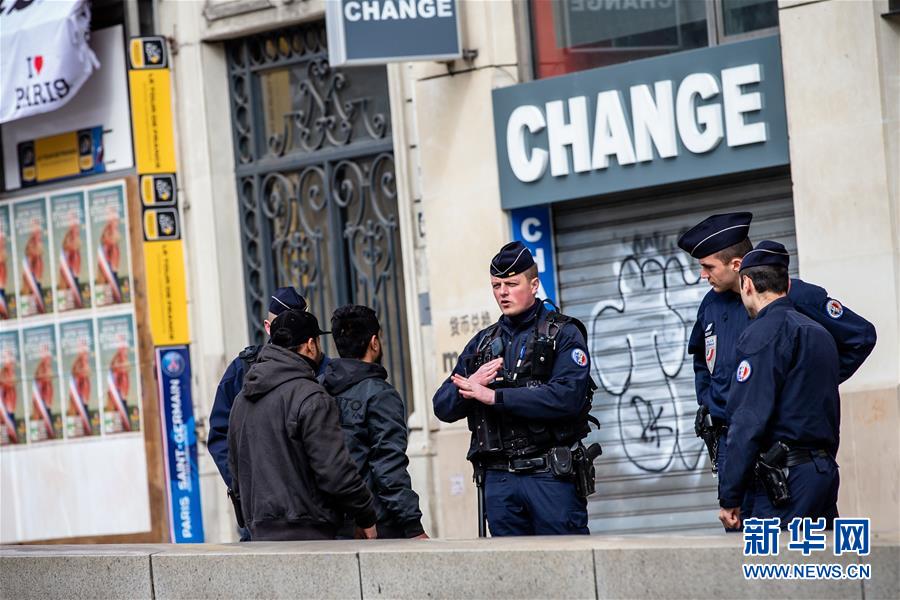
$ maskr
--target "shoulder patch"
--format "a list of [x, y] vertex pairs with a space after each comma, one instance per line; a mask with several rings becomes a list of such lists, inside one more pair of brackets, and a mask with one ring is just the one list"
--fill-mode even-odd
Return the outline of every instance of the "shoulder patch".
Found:
[[842, 304], [838, 301], [834, 299], [829, 299], [826, 303], [826, 311], [829, 317], [833, 319], [838, 319], [842, 317], [844, 310]]
[[752, 368], [750, 362], [747, 360], [742, 360], [740, 364], [738, 365], [736, 373], [736, 381], [740, 383], [747, 381], [750, 377], [752, 373]]
[[587, 355], [582, 349], [577, 348], [572, 351], [571, 356], [574, 363], [580, 367], [586, 367], [588, 363], [588, 359]]

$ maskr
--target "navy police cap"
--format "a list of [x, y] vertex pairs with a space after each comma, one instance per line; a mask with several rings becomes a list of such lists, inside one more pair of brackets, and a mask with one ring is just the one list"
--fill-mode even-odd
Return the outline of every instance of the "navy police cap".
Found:
[[781, 266], [788, 269], [790, 260], [790, 256], [784, 245], [775, 241], [763, 240], [758, 243], [756, 247], [744, 256], [741, 265], [741, 270], [753, 267], [764, 266]]
[[693, 227], [682, 235], [678, 241], [678, 246], [695, 258], [704, 258], [740, 242], [748, 237], [749, 229], [753, 215], [749, 212], [736, 212], [738, 213], [717, 214], [709, 217]]
[[510, 277], [523, 272], [531, 267], [535, 264], [531, 253], [528, 248], [518, 241], [514, 241], [504, 245], [491, 261], [490, 272], [492, 276], [503, 278]]
[[296, 291], [293, 287], [282, 287], [275, 290], [270, 299], [268, 307], [268, 312], [277, 316], [286, 310], [293, 309], [306, 310], [307, 306], [306, 300], [300, 295]]

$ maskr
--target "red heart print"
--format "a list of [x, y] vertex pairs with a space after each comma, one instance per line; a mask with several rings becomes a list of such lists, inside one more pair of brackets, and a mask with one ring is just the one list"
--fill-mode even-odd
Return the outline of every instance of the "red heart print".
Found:
[[34, 57], [34, 66], [37, 74], [39, 74], [42, 69], [43, 63], [43, 57], [40, 55]]

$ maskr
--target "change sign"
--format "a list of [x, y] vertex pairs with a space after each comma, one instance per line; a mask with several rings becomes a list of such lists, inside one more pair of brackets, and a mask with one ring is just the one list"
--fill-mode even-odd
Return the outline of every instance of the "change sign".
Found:
[[332, 66], [349, 65], [380, 64], [399, 61], [434, 60], [450, 60], [460, 58], [461, 54], [458, 7], [456, 0], [333, 0], [326, 3], [326, 21], [329, 46], [329, 60]]

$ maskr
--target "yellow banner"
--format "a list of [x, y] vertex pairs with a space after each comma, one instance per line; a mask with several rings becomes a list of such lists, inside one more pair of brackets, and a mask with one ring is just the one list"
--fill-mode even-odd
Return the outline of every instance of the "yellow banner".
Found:
[[187, 304], [185, 282], [183, 242], [179, 240], [172, 241], [153, 241], [144, 243], [144, 254], [146, 273], [148, 308], [149, 308], [152, 340], [155, 346], [190, 344], [187, 311]]
[[173, 173], [176, 169], [174, 147], [173, 122], [171, 103], [171, 77], [169, 69], [158, 69], [136, 70], [129, 70], [130, 88], [136, 164], [138, 174]]

